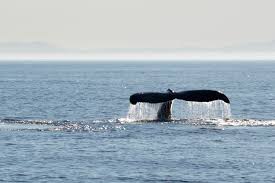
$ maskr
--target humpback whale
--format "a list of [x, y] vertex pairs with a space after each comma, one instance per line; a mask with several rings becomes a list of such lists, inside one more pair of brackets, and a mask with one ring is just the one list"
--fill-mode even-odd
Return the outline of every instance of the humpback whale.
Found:
[[187, 101], [204, 102], [208, 102], [216, 100], [221, 100], [229, 104], [230, 102], [227, 96], [220, 92], [215, 90], [192, 90], [177, 92], [175, 92], [170, 89], [168, 89], [166, 93], [154, 92], [150, 92], [136, 93], [132, 95], [131, 95], [129, 99], [131, 104], [135, 105], [137, 102], [154, 103], [163, 103], [160, 108], [157, 114], [158, 121], [159, 120], [167, 120], [171, 119], [171, 110], [172, 104], [174, 99], [184, 100]]

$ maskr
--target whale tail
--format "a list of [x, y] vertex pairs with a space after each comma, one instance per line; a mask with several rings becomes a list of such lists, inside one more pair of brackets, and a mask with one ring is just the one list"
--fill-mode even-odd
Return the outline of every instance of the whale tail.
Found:
[[225, 102], [226, 103], [230, 103], [230, 102], [227, 96], [222, 93], [218, 91], [212, 90], [192, 90], [179, 92], [175, 92], [170, 89], [168, 89], [166, 93], [153, 92], [139, 93], [134, 94], [130, 96], [130, 100], [131, 104], [135, 105], [137, 102], [156, 103], [162, 103], [157, 113], [157, 119], [160, 120], [167, 120], [171, 119], [171, 112], [173, 100], [176, 99], [188, 101], [201, 102], [208, 102], [216, 100], [221, 100]]
[[137, 93], [130, 96], [130, 102], [135, 105], [137, 102], [158, 103], [166, 102], [171, 101], [175, 99], [178, 99], [187, 101], [204, 102], [208, 102], [216, 100], [221, 100], [227, 103], [231, 103], [230, 102], [227, 96], [222, 93], [218, 91], [212, 90], [193, 90], [178, 92], [174, 92], [171, 90], [169, 88], [167, 93], [152, 92], [138, 93]]

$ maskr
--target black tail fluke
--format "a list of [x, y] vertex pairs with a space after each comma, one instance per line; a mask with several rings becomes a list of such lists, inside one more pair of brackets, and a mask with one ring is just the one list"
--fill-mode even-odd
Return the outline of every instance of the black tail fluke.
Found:
[[166, 93], [151, 92], [141, 93], [137, 93], [130, 96], [130, 100], [131, 104], [135, 104], [138, 102], [156, 103], [160, 103], [165, 102], [172, 100], [177, 99], [188, 101], [203, 102], [208, 102], [216, 100], [221, 100], [227, 103], [230, 103], [229, 99], [222, 93], [214, 90], [194, 90], [178, 92], [172, 92], [168, 90], [168, 92]]
[[212, 90], [192, 90], [188, 91], [185, 91], [174, 93], [176, 99], [179, 99], [187, 101], [204, 102], [208, 102], [216, 100], [221, 100], [227, 103], [230, 103], [229, 98], [228, 100], [227, 96], [222, 93], [218, 91]]
[[173, 94], [169, 93], [165, 93], [151, 92], [147, 92], [145, 93], [137, 93], [130, 96], [130, 100], [131, 104], [135, 104], [138, 102], [157, 103], [160, 103], [169, 101], [175, 99]]

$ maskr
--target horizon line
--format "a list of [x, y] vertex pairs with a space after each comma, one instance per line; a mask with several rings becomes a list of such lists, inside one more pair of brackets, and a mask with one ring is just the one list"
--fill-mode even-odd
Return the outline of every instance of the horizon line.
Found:
[[275, 52], [250, 52], [234, 53], [236, 52], [231, 53], [211, 52], [196, 52], [182, 53], [174, 52], [176, 53], [170, 52], [172, 53], [110, 53], [100, 54], [96, 53], [92, 54], [91, 53], [87, 54], [71, 53], [12, 53], [0, 53], [0, 61], [61, 61], [77, 61], [75, 60], [82, 61], [191, 61], [189, 60], [198, 61], [235, 61], [256, 61], [260, 60], [273, 61], [275, 60]]

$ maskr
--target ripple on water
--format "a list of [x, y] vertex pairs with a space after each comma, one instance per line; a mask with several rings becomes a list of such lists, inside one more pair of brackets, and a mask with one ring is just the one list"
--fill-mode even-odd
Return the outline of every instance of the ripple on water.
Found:
[[64, 121], [38, 120], [25, 120], [7, 119], [3, 119], [1, 120], [0, 121], [0, 130], [13, 131], [22, 131], [26, 130], [41, 131], [55, 131], [76, 132], [94, 132], [115, 131], [123, 130], [126, 128], [125, 127], [115, 120], [104, 120], [100, 121], [98, 120], [89, 122], [83, 121], [75, 121], [77, 122], [65, 120]]
[[275, 120], [268, 120], [248, 119], [233, 119], [227, 118], [223, 119], [219, 118], [207, 119], [200, 118], [194, 119], [173, 119], [169, 121], [146, 120], [137, 120], [125, 118], [121, 118], [118, 120], [122, 123], [139, 123], [150, 122], [154, 122], [159, 123], [157, 122], [166, 123], [175, 123], [188, 125], [197, 126], [254, 126], [252, 127], [261, 126], [275, 126]]
[[215, 127], [215, 126], [219, 127], [242, 126], [248, 126], [252, 127], [263, 126], [267, 127], [270, 126], [275, 126], [275, 120], [267, 120], [245, 119], [218, 119], [220, 118], [212, 119], [175, 119], [168, 121], [147, 120], [137, 121], [127, 118], [119, 118], [121, 119], [106, 120], [84, 121], [71, 121], [63, 120], [65, 121], [30, 120], [26, 120], [4, 119], [0, 120], [0, 131], [50, 131], [79, 132], [103, 132], [120, 131], [126, 129], [126, 125], [133, 124], [156, 123], [162, 124], [169, 123], [175, 123], [184, 125], [188, 125], [202, 127]]

